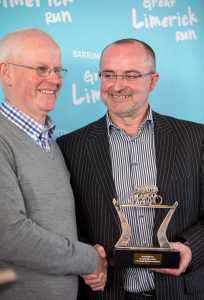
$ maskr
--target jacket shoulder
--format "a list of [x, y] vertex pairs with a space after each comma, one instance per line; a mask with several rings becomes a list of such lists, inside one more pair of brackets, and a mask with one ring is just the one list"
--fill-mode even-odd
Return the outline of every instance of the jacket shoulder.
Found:
[[61, 136], [62, 137], [57, 138], [57, 142], [60, 143], [68, 141], [68, 140], [80, 138], [84, 136], [85, 137], [90, 133], [93, 131], [95, 132], [95, 129], [97, 132], [97, 129], [104, 128], [105, 123], [106, 125], [106, 120], [105, 116], [85, 126], [71, 132]]
[[80, 144], [86, 141], [88, 137], [88, 136], [94, 135], [99, 131], [104, 131], [104, 129], [106, 125], [106, 118], [105, 116], [83, 127], [64, 135], [63, 135], [56, 140], [60, 147], [61, 147], [66, 144], [70, 144], [75, 143], [79, 140]]
[[163, 127], [168, 126], [170, 129], [175, 130], [177, 129], [178, 130], [197, 131], [204, 132], [204, 124], [198, 123], [192, 121], [181, 119], [174, 117], [166, 115], [158, 114], [160, 113], [153, 112], [153, 117], [157, 127]]

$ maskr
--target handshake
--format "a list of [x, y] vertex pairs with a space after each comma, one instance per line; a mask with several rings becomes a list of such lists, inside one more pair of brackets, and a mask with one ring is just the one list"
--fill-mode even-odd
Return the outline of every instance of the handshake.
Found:
[[[103, 247], [99, 245], [95, 245], [96, 252], [98, 253], [98, 264], [96, 270], [92, 273], [88, 275], [82, 275], [82, 279], [83, 278], [85, 283], [90, 286], [90, 288], [94, 291], [103, 291], [106, 283], [107, 277], [107, 264], [106, 255], [105, 251]], [[0, 270], [0, 285], [8, 284], [9, 283], [15, 282], [17, 278], [17, 276], [14, 270], [10, 269], [4, 269]]]
[[106, 284], [107, 278], [107, 268], [108, 264], [106, 258], [106, 254], [104, 249], [103, 246], [97, 244], [97, 245], [94, 246], [99, 257], [98, 262], [97, 268], [96, 268], [95, 272], [92, 273], [87, 275], [81, 275], [81, 276], [86, 284], [90, 286], [90, 288], [94, 291], [103, 291]]

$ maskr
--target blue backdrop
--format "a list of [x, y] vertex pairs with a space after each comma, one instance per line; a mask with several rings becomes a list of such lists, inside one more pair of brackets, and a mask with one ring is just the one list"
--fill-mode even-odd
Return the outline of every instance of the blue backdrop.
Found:
[[[204, 48], [204, 0], [103, 0], [23, 0], [0, 0], [0, 38], [7, 33], [21, 28], [34, 27], [47, 31], [61, 46], [64, 66], [68, 68], [69, 72], [66, 78], [58, 100], [56, 110], [51, 114], [57, 125], [57, 136], [80, 127], [98, 118], [104, 114], [105, 108], [100, 100], [98, 74], [98, 65], [101, 50], [109, 43], [117, 39], [131, 37], [144, 40], [154, 48], [157, 56], [157, 68], [161, 77], [156, 89], [151, 95], [151, 104], [156, 111], [178, 117], [204, 123], [204, 82], [203, 78], [204, 62], [203, 58]], [[0, 97], [3, 101], [3, 94], [0, 88]]]

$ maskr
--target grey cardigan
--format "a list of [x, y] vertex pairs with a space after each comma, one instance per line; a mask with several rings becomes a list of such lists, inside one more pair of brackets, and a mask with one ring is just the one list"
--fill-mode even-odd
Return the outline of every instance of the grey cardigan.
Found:
[[77, 298], [78, 274], [90, 273], [96, 269], [97, 257], [94, 248], [77, 240], [74, 199], [69, 181], [69, 175], [59, 148], [55, 142], [51, 141], [51, 152], [45, 153], [29, 136], [0, 114], [0, 267], [11, 267], [15, 269], [19, 278], [15, 284], [0, 288], [0, 299], [9, 300], [22, 300], [26, 299], [33, 300], [73, 300]]

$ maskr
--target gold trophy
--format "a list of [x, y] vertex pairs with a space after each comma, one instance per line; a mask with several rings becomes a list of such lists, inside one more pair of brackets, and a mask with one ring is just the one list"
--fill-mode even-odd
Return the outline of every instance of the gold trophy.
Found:
[[[116, 244], [114, 248], [113, 255], [110, 260], [110, 264], [114, 267], [132, 267], [155, 268], [178, 268], [179, 265], [180, 255], [179, 251], [172, 249], [171, 248], [168, 240], [166, 234], [167, 229], [171, 219], [178, 205], [177, 201], [172, 205], [168, 205], [162, 204], [163, 200], [161, 196], [158, 193], [158, 188], [155, 186], [145, 186], [137, 188], [135, 192], [131, 196], [128, 200], [129, 203], [121, 204], [115, 199], [113, 199], [113, 203], [118, 214], [121, 223], [122, 233], [120, 238]], [[130, 240], [131, 234], [131, 229], [126, 217], [122, 209], [125, 207], [130, 208], [161, 209], [169, 209], [157, 232], [157, 236], [159, 247], [133, 247], [127, 246]]]

